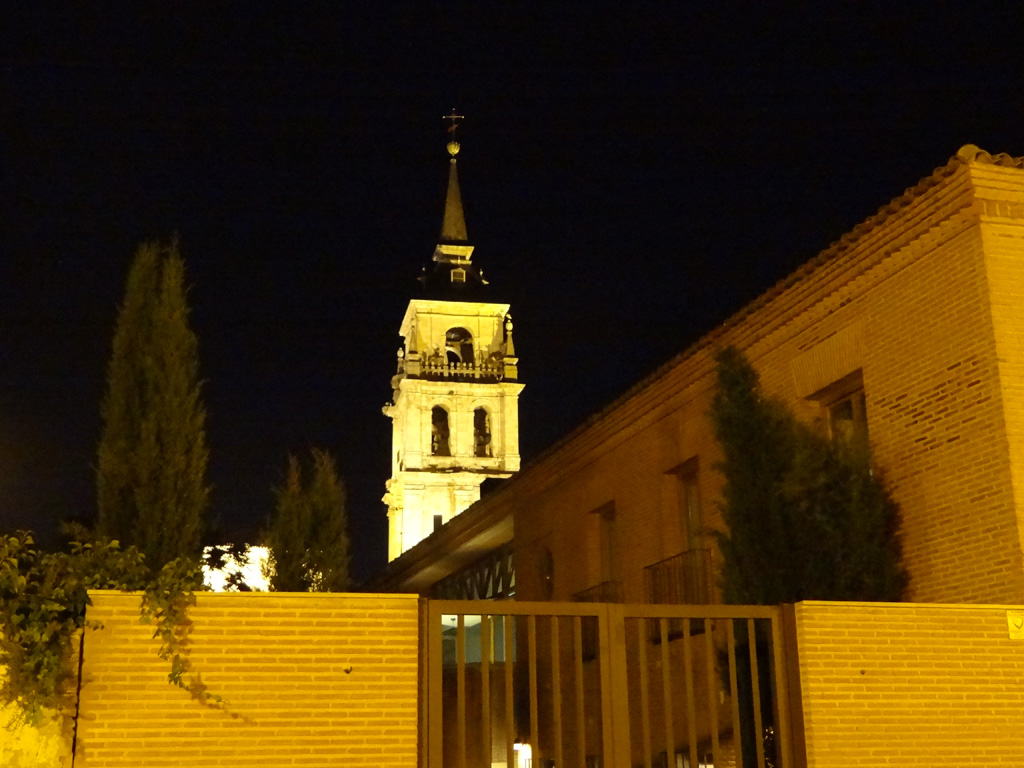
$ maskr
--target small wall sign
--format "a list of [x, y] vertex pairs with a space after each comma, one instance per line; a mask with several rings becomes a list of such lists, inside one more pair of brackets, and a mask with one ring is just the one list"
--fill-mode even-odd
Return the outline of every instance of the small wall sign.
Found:
[[1009, 635], [1009, 639], [1020, 640], [1024, 640], [1024, 610], [1006, 610]]

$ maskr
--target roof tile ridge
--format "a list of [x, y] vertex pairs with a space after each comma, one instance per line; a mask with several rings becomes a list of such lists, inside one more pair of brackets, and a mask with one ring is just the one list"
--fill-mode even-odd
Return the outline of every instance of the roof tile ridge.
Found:
[[966, 163], [972, 162], [1019, 169], [1024, 169], [1024, 157], [1014, 157], [1006, 153], [1001, 153], [993, 155], [973, 144], [966, 144], [959, 149], [954, 158]]

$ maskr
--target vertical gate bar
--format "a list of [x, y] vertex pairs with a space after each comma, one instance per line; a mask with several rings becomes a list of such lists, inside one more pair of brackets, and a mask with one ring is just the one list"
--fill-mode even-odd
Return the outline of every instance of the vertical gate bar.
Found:
[[517, 737], [515, 722], [515, 717], [513, 691], [513, 624], [514, 618], [506, 613], [503, 618], [503, 645], [505, 709], [505, 735], [507, 766], [511, 768], [515, 765], [514, 741]]
[[638, 618], [637, 623], [638, 654], [641, 708], [642, 736], [642, 742], [645, 768], [652, 768], [650, 720], [649, 688], [646, 646], [650, 637], [649, 623], [652, 619]]
[[686, 695], [689, 754], [690, 766], [698, 766], [697, 751], [696, 705], [694, 687], [693, 662], [693, 656], [691, 644], [691, 627], [689, 618], [682, 620], [683, 630], [683, 639], [684, 675]]
[[713, 639], [713, 623], [711, 619], [704, 618], [705, 649], [708, 695], [708, 710], [710, 718], [711, 737], [712, 741], [711, 747], [713, 759], [719, 759], [720, 754], [719, 731], [718, 708], [716, 664], [716, 658]]
[[611, 663], [607, 639], [608, 634], [607, 629], [608, 620], [607, 605], [601, 605], [601, 611], [597, 619], [598, 658], [600, 681], [601, 717], [602, 727], [602, 765], [614, 765], [614, 728], [612, 699], [613, 695], [611, 679]]
[[457, 717], [457, 733], [459, 742], [458, 755], [458, 768], [466, 768], [466, 693], [465, 670], [465, 615], [459, 612], [457, 621], [456, 636]]
[[670, 666], [668, 628], [668, 620], [663, 617], [659, 619], [661, 645], [662, 677], [664, 720], [664, 731], [667, 766], [674, 766], [674, 732]]
[[563, 766], [562, 719], [562, 699], [560, 665], [559, 616], [553, 614], [550, 618], [551, 650], [551, 680], [553, 692], [552, 711], [554, 735], [554, 758], [556, 766]]
[[735, 621], [730, 618], [727, 622], [727, 640], [730, 688], [730, 696], [732, 704], [732, 728], [736, 768], [743, 768], [742, 745], [742, 728], [740, 719], [738, 695], [738, 684], [736, 664]]
[[803, 699], [800, 676], [796, 607], [792, 604], [780, 606], [780, 632], [784, 640], [784, 645], [779, 652], [785, 665], [786, 693], [785, 715], [787, 719], [789, 743], [784, 745], [786, 768], [808, 768], [806, 745], [806, 727], [803, 708]]
[[751, 679], [755, 734], [754, 739], [757, 752], [757, 758], [758, 768], [765, 768], [763, 735], [764, 735], [762, 715], [760, 701], [760, 689], [759, 672], [757, 658], [757, 644], [755, 619], [749, 617], [747, 621], [748, 631], [748, 644], [751, 672]]
[[578, 748], [579, 768], [586, 768], [586, 736], [585, 725], [583, 668], [582, 653], [582, 620], [580, 616], [574, 616], [572, 624], [573, 640], [573, 650], [576, 705], [576, 727], [578, 738]]
[[427, 711], [426, 716], [428, 745], [427, 750], [427, 765], [436, 768], [443, 765], [443, 668], [442, 615], [440, 609], [428, 601], [425, 638], [427, 647], [426, 659], [427, 671]]
[[481, 687], [482, 719], [481, 728], [482, 732], [481, 763], [482, 768], [487, 768], [491, 762], [492, 737], [490, 691], [490, 664], [492, 651], [491, 642], [491, 616], [481, 614], [481, 635], [480, 639], [481, 661]]
[[602, 639], [607, 647], [607, 652], [611, 697], [611, 718], [613, 725], [613, 753], [605, 758], [604, 765], [617, 766], [629, 766], [631, 761], [630, 721], [625, 622], [625, 610], [621, 604], [609, 604], [605, 606], [607, 619], [605, 635]]
[[540, 766], [541, 758], [539, 739], [538, 712], [537, 652], [536, 641], [536, 618], [535, 614], [528, 614], [527, 619], [529, 680], [530, 732], [529, 740], [532, 749], [533, 759]]
[[791, 711], [788, 684], [787, 660], [785, 654], [785, 641], [782, 624], [782, 610], [777, 608], [771, 619], [772, 667], [774, 717], [776, 732], [775, 744], [780, 768], [789, 768], [794, 764], [792, 730], [790, 720]]

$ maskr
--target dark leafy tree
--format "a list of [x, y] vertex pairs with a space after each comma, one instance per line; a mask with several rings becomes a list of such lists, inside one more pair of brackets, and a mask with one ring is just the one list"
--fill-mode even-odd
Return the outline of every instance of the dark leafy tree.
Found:
[[782, 403], [763, 396], [756, 371], [738, 350], [728, 347], [717, 354], [718, 389], [711, 408], [711, 420], [725, 457], [719, 468], [725, 476], [722, 511], [727, 530], [717, 535], [723, 559], [722, 582], [724, 602], [743, 604], [778, 604], [810, 599], [835, 600], [899, 601], [907, 579], [900, 563], [897, 507], [872, 469], [862, 447], [838, 445], [792, 415]]
[[333, 457], [326, 451], [312, 449], [312, 477], [308, 484], [303, 483], [301, 465], [297, 458], [291, 455], [284, 484], [276, 490], [276, 507], [264, 539], [270, 551], [268, 567], [271, 588], [276, 591], [344, 591], [349, 585], [349, 544], [347, 528], [346, 494], [344, 485], [338, 474]]
[[125, 298], [118, 317], [108, 371], [108, 389], [102, 408], [103, 430], [98, 453], [98, 531], [105, 536], [139, 548], [154, 571], [178, 557], [199, 559], [209, 490], [205, 480], [208, 457], [205, 436], [205, 411], [201, 401], [196, 337], [189, 326], [183, 262], [176, 241], [167, 244], [147, 243], [139, 247], [128, 277]]
[[302, 487], [301, 466], [296, 456], [289, 456], [285, 484], [275, 489], [276, 505], [264, 537], [269, 553], [266, 567], [271, 589], [278, 591], [305, 591], [309, 590], [307, 543], [310, 527], [310, 510]]
[[[718, 386], [709, 415], [725, 456], [719, 467], [725, 477], [721, 510], [727, 531], [716, 533], [722, 556], [721, 582], [726, 604], [780, 604], [808, 599], [884, 601], [900, 600], [905, 583], [897, 534], [898, 510], [867, 461], [866, 446], [836, 444], [793, 416], [783, 404], [762, 394], [756, 371], [740, 351], [729, 347], [716, 354]], [[772, 711], [769, 645], [760, 625], [749, 638], [745, 622], [736, 622], [737, 653], [739, 726], [743, 765], [757, 764], [756, 741], [761, 740], [767, 766], [777, 764]], [[755, 735], [749, 645], [756, 643], [763, 732]]]

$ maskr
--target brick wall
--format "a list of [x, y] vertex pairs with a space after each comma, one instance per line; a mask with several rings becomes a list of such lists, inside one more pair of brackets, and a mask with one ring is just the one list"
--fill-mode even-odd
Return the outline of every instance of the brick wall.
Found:
[[[1024, 267], [1024, 189], [1019, 185], [1007, 184], [1005, 175], [980, 166], [975, 172], [980, 184], [984, 184], [987, 192], [979, 216], [998, 367], [1000, 375], [1000, 389], [1009, 451], [1017, 527], [1020, 536], [1024, 537], [1024, 428]], [[1012, 554], [1017, 568], [1023, 549]]]
[[418, 608], [415, 596], [392, 595], [251, 593], [199, 595], [190, 616], [194, 623], [191, 659], [210, 691], [227, 699], [229, 714], [199, 705], [187, 692], [167, 684], [168, 663], [157, 658], [151, 627], [140, 624], [138, 595], [94, 592], [87, 618], [103, 623], [103, 630], [86, 632], [76, 767], [89, 768], [236, 764], [250, 766], [415, 766], [417, 757], [417, 654]]
[[892, 766], [986, 765], [1021, 766], [1024, 751], [1024, 640], [1009, 640], [1006, 607], [926, 604], [913, 605], [804, 602], [795, 606], [805, 733], [809, 768], [846, 768]]
[[625, 601], [644, 601], [643, 568], [687, 549], [680, 506], [672, 485], [672, 469], [696, 457], [704, 530], [723, 527], [717, 504], [722, 478], [714, 468], [721, 455], [707, 418], [714, 386], [713, 347], [733, 344], [744, 351], [760, 373], [765, 391], [781, 398], [804, 419], [824, 424], [823, 398], [831, 385], [851, 373], [862, 380], [874, 464], [901, 508], [904, 561], [911, 575], [908, 598], [917, 601], [1014, 603], [1023, 601], [1024, 427], [1024, 170], [956, 157], [944, 167], [606, 409], [517, 477], [507, 491], [484, 503], [507, 505], [515, 516], [517, 595], [522, 599], [546, 599], [536, 565], [549, 549], [555, 565], [551, 599], [565, 599], [591, 585], [595, 547], [585, 536], [589, 512], [613, 501]]

